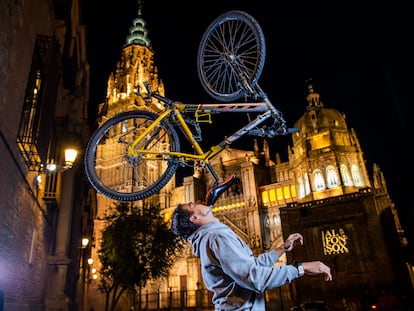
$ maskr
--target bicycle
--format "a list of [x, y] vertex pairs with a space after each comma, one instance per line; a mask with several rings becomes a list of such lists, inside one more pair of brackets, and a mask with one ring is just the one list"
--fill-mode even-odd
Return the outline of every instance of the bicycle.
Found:
[[[87, 177], [92, 186], [101, 194], [118, 201], [132, 201], [141, 200], [156, 194], [168, 183], [179, 167], [192, 164], [207, 168], [214, 180], [214, 184], [218, 185], [220, 181], [209, 161], [226, 147], [246, 135], [251, 135], [270, 138], [276, 135], [285, 135], [296, 130], [287, 128], [281, 112], [274, 106], [258, 84], [258, 80], [264, 65], [266, 49], [263, 31], [257, 21], [248, 13], [241, 11], [229, 11], [216, 18], [209, 26], [202, 37], [197, 56], [197, 69], [200, 80], [207, 93], [222, 103], [200, 104], [184, 104], [152, 92], [148, 83], [144, 82], [146, 94], [137, 90], [136, 94], [145, 100], [157, 99], [164, 107], [159, 114], [144, 110], [127, 111], [119, 114], [106, 121], [92, 134], [85, 151], [85, 168]], [[225, 112], [246, 113], [249, 122], [219, 143], [204, 150], [199, 143], [202, 139], [200, 123], [207, 122], [211, 124], [211, 115]], [[175, 128], [179, 128], [192, 147], [192, 152], [181, 151], [180, 140]], [[243, 97], [252, 101], [240, 103], [233, 102]], [[255, 114], [255, 118], [250, 118], [251, 113]]]

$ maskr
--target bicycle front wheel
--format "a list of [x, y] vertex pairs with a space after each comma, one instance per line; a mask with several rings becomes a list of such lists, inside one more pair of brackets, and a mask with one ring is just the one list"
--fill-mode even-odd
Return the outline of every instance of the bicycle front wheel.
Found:
[[266, 51], [265, 40], [263, 32], [257, 21], [250, 15], [242, 11], [230, 11], [220, 16], [213, 21], [207, 29], [203, 36], [199, 47], [197, 63], [199, 78], [204, 88], [210, 96], [220, 101], [228, 102], [236, 100], [248, 94], [248, 90], [254, 88], [263, 69]]
[[141, 133], [156, 120], [157, 115], [151, 112], [136, 110], [122, 113], [110, 119], [97, 129], [91, 137], [86, 148], [84, 161], [87, 178], [93, 187], [100, 193], [114, 200], [121, 201], [134, 201], [143, 199], [158, 193], [168, 182], [176, 171], [178, 166], [178, 160], [170, 156], [168, 152], [178, 152], [180, 148], [178, 135], [172, 125], [165, 120], [156, 125], [134, 148], [134, 152], [128, 152], [128, 148]]

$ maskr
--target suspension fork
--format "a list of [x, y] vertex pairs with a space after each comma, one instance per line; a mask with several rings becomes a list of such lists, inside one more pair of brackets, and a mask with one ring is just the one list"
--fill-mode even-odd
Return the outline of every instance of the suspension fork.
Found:
[[261, 88], [257, 82], [252, 88], [249, 82], [247, 77], [245, 71], [241, 69], [240, 65], [237, 60], [237, 59], [234, 55], [230, 53], [226, 53], [226, 57], [229, 62], [232, 66], [233, 71], [235, 72], [238, 77], [241, 84], [250, 95], [253, 98], [259, 98], [266, 102], [266, 104], [269, 109], [275, 117], [280, 118], [281, 114], [273, 105], [270, 101], [267, 95]]

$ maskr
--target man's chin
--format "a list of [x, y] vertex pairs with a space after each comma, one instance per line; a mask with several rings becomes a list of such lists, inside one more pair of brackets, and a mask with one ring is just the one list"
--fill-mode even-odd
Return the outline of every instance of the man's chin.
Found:
[[206, 216], [210, 214], [212, 214], [212, 210], [213, 206], [206, 206], [205, 213], [204, 211], [203, 215]]

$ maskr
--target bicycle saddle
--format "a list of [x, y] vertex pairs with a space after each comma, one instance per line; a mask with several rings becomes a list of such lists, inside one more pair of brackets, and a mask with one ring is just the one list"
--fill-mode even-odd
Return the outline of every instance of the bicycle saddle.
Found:
[[234, 172], [227, 180], [210, 189], [207, 193], [205, 199], [206, 204], [209, 206], [214, 204], [223, 192], [229, 188], [235, 182], [236, 178], [236, 174]]

